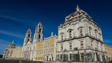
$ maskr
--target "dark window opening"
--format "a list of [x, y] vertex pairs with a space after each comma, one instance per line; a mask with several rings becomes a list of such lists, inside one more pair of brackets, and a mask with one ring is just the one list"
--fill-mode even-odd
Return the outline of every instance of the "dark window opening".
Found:
[[41, 29], [39, 29], [39, 33], [41, 33]]
[[28, 37], [30, 37], [30, 34], [28, 34]]
[[40, 40], [40, 36], [39, 34], [39, 38]]

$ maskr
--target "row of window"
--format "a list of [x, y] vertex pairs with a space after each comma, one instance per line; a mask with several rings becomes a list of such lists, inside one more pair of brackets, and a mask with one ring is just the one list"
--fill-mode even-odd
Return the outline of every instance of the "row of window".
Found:
[[55, 51], [53, 50], [48, 50], [44, 51], [37, 51], [36, 54], [37, 56], [37, 54], [40, 55], [43, 53], [44, 54], [49, 53], [53, 53]]
[[[94, 47], [93, 45], [93, 41], [91, 41], [91, 45], [90, 46], [92, 47], [99, 48], [99, 43], [100, 42], [95, 42]], [[84, 48], [84, 44], [83, 41], [80, 41], [80, 48]], [[69, 48], [71, 51], [72, 47], [72, 43], [69, 43]], [[63, 50], [63, 44], [61, 44], [61, 50]], [[101, 51], [103, 47], [103, 44], [100, 45], [101, 47]]]
[[[83, 28], [79, 28], [78, 31], [79, 29], [78, 33], [79, 31], [79, 36], [83, 36]], [[73, 33], [72, 35], [72, 29], [69, 29], [68, 33], [69, 31], [68, 35], [69, 33], [69, 38], [72, 38]], [[95, 28], [95, 37], [98, 38], [98, 32]], [[92, 35], [91, 30], [92, 30], [89, 26], [89, 35], [91, 36]], [[63, 38], [64, 34], [64, 33], [59, 34], [61, 35], [61, 40], [65, 39]], [[99, 33], [99, 39], [103, 38], [101, 37], [101, 33]]]

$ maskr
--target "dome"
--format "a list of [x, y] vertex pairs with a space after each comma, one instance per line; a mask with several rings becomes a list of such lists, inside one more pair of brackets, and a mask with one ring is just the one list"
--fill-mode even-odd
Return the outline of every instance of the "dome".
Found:
[[8, 45], [8, 48], [15, 48], [16, 46], [16, 45], [11, 43], [11, 44]]
[[7, 49], [8, 48], [15, 48], [16, 46], [13, 42], [15, 41], [12, 41], [12, 43], [8, 45]]

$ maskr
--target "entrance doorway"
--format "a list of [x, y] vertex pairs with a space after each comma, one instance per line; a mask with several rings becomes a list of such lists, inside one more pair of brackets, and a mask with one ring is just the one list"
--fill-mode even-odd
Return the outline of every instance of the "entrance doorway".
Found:
[[47, 57], [47, 62], [48, 60], [48, 55]]
[[51, 58], [48, 60], [51, 61]]

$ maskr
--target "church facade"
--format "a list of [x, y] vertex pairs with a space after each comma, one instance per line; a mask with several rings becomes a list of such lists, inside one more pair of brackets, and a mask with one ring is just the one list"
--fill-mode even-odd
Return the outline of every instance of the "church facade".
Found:
[[[40, 21], [38, 24], [35, 30], [34, 36], [33, 38], [33, 42], [31, 41], [32, 39], [31, 37], [32, 33], [30, 27], [28, 30], [25, 36], [23, 45], [20, 50], [21, 50], [21, 56], [19, 57], [29, 60], [38, 61], [42, 61], [46, 62], [51, 61], [49, 62], [53, 61], [55, 63], [60, 62], [58, 63], [65, 62], [106, 62], [104, 63], [108, 62], [108, 58], [105, 49], [102, 34], [101, 27], [94, 21], [93, 20], [87, 13], [79, 8], [79, 6], [76, 7], [76, 12], [73, 13], [67, 16], [66, 15], [65, 22], [61, 23], [59, 27], [58, 25], [58, 36], [55, 34], [54, 36], [52, 32], [50, 37], [44, 38], [44, 40], [42, 40], [43, 36], [42, 30], [43, 31], [42, 23]], [[13, 58], [16, 58], [16, 56], [14, 56], [14, 51], [13, 53]]]

